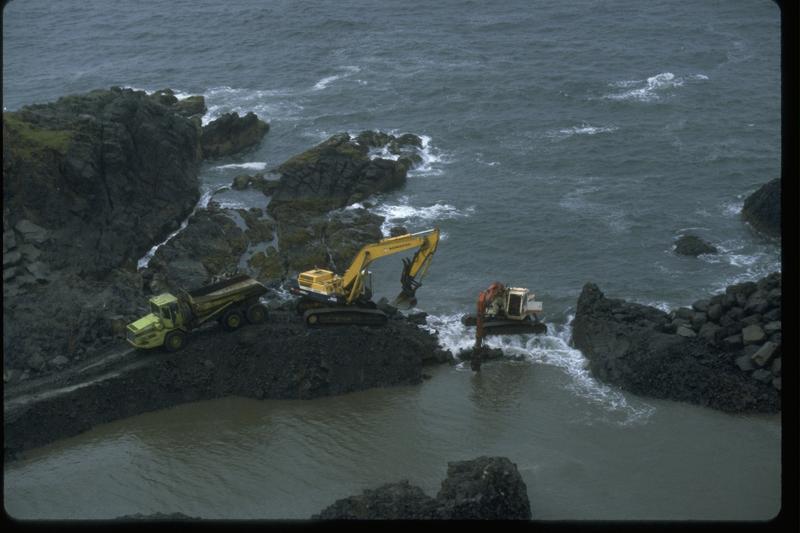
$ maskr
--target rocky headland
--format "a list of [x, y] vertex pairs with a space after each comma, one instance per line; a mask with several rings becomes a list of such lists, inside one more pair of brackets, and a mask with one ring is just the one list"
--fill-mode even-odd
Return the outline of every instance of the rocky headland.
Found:
[[653, 307], [606, 297], [594, 283], [587, 283], [583, 288], [572, 325], [572, 343], [588, 358], [590, 371], [598, 379], [642, 396], [683, 401], [735, 413], [775, 413], [781, 409], [782, 326], [781, 321], [781, 273], [774, 273], [758, 281], [731, 285], [722, 293], [698, 300], [689, 307], [683, 307], [667, 313]]

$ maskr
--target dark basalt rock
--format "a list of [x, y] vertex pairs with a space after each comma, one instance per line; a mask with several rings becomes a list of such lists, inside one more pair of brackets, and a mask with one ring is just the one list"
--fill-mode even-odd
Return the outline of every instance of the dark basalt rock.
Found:
[[280, 176], [280, 184], [273, 195], [269, 208], [273, 216], [282, 207], [289, 203], [295, 208], [311, 213], [319, 213], [343, 207], [361, 201], [373, 194], [390, 191], [405, 184], [407, 167], [399, 162], [379, 158], [371, 159], [368, 155], [368, 147], [354, 140], [345, 132], [333, 136], [319, 145], [288, 160], [272, 171]]
[[781, 181], [779, 177], [768, 182], [746, 198], [741, 214], [743, 219], [750, 224], [757, 230], [772, 238], [781, 238]]
[[194, 124], [140, 91], [114, 88], [61, 98], [53, 103], [27, 106], [16, 112], [3, 113], [3, 199], [4, 253], [9, 252], [8, 264], [4, 258], [4, 362], [7, 367], [20, 367], [36, 352], [48, 354], [47, 361], [61, 355], [71, 361], [112, 336], [108, 315], [135, 315], [143, 280], [135, 273], [136, 260], [173, 230], [190, 213], [198, 198], [198, 130]]
[[702, 254], [714, 254], [718, 252], [717, 248], [698, 237], [693, 235], [683, 235], [675, 242], [675, 253], [682, 255], [696, 256]]
[[[754, 378], [750, 371], [767, 364], [780, 355], [779, 342], [758, 351], [767, 340], [762, 327], [779, 333], [780, 324], [774, 321], [775, 315], [765, 318], [757, 313], [743, 316], [746, 312], [739, 304], [754, 312], [757, 308], [766, 312], [773, 309], [780, 313], [780, 307], [772, 307], [763, 299], [774, 290], [780, 290], [780, 272], [758, 281], [729, 286], [725, 293], [695, 302], [691, 308], [680, 308], [668, 314], [654, 308], [605, 297], [595, 284], [587, 283], [581, 293], [572, 327], [572, 342], [589, 360], [591, 372], [596, 378], [643, 396], [685, 401], [729, 412], [751, 412], [772, 413], [780, 410], [781, 400], [776, 386]], [[741, 360], [743, 354], [754, 362]]]
[[254, 113], [250, 112], [243, 117], [234, 112], [225, 114], [202, 128], [201, 144], [203, 157], [208, 160], [237, 154], [258, 144], [269, 130], [269, 124], [259, 119]]
[[409, 484], [407, 480], [384, 485], [372, 490], [365, 490], [362, 494], [339, 500], [311, 518], [321, 520], [344, 519], [404, 519], [408, 520], [435, 519], [461, 520], [470, 519], [495, 520], [531, 520], [531, 511], [526, 486], [515, 465], [508, 458], [483, 456], [476, 459], [449, 463], [447, 475], [436, 498], [430, 498], [420, 489]]

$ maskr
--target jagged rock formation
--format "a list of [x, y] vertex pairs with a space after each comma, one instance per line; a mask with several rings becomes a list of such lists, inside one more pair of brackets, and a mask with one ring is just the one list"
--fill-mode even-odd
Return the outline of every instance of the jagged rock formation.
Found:
[[[453, 356], [439, 347], [435, 336], [399, 317], [380, 328], [345, 326], [308, 330], [296, 312], [273, 311], [265, 324], [246, 326], [230, 334], [215, 325], [192, 334], [186, 347], [173, 355], [159, 350], [133, 354], [137, 362], [112, 372], [103, 379], [86, 374], [66, 374], [57, 386], [69, 388], [62, 393], [45, 395], [38, 398], [6, 399], [4, 414], [4, 447], [7, 460], [19, 452], [79, 433], [99, 424], [187, 402], [233, 396], [261, 399], [304, 399], [340, 394], [375, 387], [421, 383], [423, 365], [450, 361]], [[70, 387], [77, 383], [86, 383], [80, 387]]]
[[238, 153], [257, 145], [269, 130], [269, 124], [258, 118], [254, 113], [250, 112], [243, 117], [234, 112], [225, 114], [202, 128], [201, 145], [204, 159], [214, 159], [224, 157]]
[[526, 486], [514, 463], [503, 457], [488, 457], [484, 456], [471, 460], [448, 463], [447, 475], [436, 498], [429, 497], [419, 488], [411, 485], [405, 480], [366, 490], [362, 494], [339, 500], [312, 517], [320, 520], [345, 519], [398, 519], [413, 520], [436, 519], [531, 520], [531, 510]]
[[757, 230], [773, 238], [781, 238], [781, 178], [776, 178], [763, 185], [746, 199], [741, 214], [743, 219], [750, 224]]
[[113, 333], [111, 316], [135, 315], [142, 282], [135, 270], [136, 261], [152, 244], [176, 228], [198, 199], [197, 169], [199, 162], [198, 127], [140, 91], [115, 88], [60, 98], [56, 103], [27, 106], [18, 111], [3, 113], [4, 364], [21, 372], [42, 370], [81, 356], [87, 348], [110, 340]]
[[781, 273], [775, 273], [758, 281], [731, 285], [724, 293], [696, 301], [691, 308], [681, 308], [669, 313], [644, 305], [606, 298], [596, 285], [587, 282], [580, 296], [573, 326], [573, 344], [588, 357], [592, 374], [599, 379], [640, 395], [691, 402], [730, 412], [776, 412], [780, 410], [781, 366]]

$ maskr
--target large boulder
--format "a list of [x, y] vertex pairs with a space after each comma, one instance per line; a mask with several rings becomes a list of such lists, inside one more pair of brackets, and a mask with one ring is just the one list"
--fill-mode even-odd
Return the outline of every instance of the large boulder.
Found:
[[750, 224], [757, 230], [773, 238], [780, 238], [781, 234], [781, 178], [776, 178], [766, 183], [746, 198], [741, 214], [743, 219]]
[[682, 235], [675, 243], [675, 253], [682, 255], [697, 256], [703, 254], [714, 254], [718, 252], [717, 248], [702, 239], [694, 235], [690, 235]]
[[367, 489], [362, 494], [338, 500], [311, 518], [324, 520], [341, 519], [403, 519], [407, 520], [436, 519], [460, 520], [471, 519], [494, 520], [531, 520], [531, 510], [526, 486], [515, 464], [505, 457], [482, 457], [471, 460], [449, 463], [446, 477], [436, 498], [432, 498], [406, 480], [381, 486], [376, 489]]
[[234, 155], [257, 145], [269, 130], [269, 124], [260, 119], [253, 112], [248, 112], [244, 117], [240, 117], [237, 112], [225, 114], [203, 127], [201, 141], [203, 158], [208, 159], [214, 159]]
[[[607, 298], [595, 284], [587, 283], [581, 292], [572, 326], [572, 343], [588, 358], [590, 371], [598, 379], [643, 396], [684, 401], [730, 412], [776, 412], [780, 410], [780, 392], [771, 384], [754, 378], [750, 373], [755, 367], [742, 359], [742, 354], [750, 357], [767, 338], [759, 325], [760, 335], [752, 326], [766, 319], [759, 315], [744, 316], [737, 302], [746, 304], [752, 296], [754, 302], [763, 294], [768, 294], [781, 277], [777, 273], [759, 281], [729, 287], [725, 294], [696, 302], [692, 308], [681, 308], [669, 313], [647, 306]], [[720, 306], [717, 322], [712, 322], [707, 312], [698, 309], [715, 309], [716, 304]], [[779, 331], [769, 338], [779, 345]], [[748, 347], [743, 341], [743, 331], [748, 337]], [[769, 353], [772, 358], [778, 350], [774, 349]]]
[[269, 209], [271, 213], [288, 204], [307, 212], [321, 213], [363, 200], [370, 195], [399, 188], [405, 183], [408, 167], [405, 163], [377, 157], [369, 158], [369, 147], [358, 142], [345, 132], [333, 136], [317, 146], [290, 159], [272, 171], [280, 176], [280, 184], [273, 194]]
[[108, 316], [135, 316], [143, 279], [136, 272], [136, 262], [154, 243], [164, 239], [191, 212], [198, 198], [199, 131], [196, 125], [140, 91], [115, 88], [61, 98], [53, 103], [27, 106], [18, 111], [3, 113], [3, 202], [4, 252], [12, 253], [8, 266], [4, 260], [4, 361], [7, 366], [21, 366], [29, 357], [43, 352], [49, 361], [60, 355], [72, 360], [89, 348], [112, 338]]

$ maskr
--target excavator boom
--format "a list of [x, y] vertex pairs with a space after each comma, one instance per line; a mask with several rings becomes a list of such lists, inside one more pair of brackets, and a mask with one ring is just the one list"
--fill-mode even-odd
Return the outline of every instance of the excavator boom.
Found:
[[421, 285], [420, 279], [426, 274], [438, 245], [440, 235], [439, 228], [412, 234], [408, 233], [363, 246], [341, 276], [325, 269], [316, 269], [300, 273], [292, 292], [303, 297], [307, 300], [301, 307], [308, 325], [346, 323], [375, 325], [386, 319], [385, 314], [375, 309], [375, 304], [370, 301], [369, 276], [368, 268], [371, 263], [383, 257], [416, 249], [414, 256], [403, 261], [404, 267], [401, 276], [401, 292], [393, 303], [398, 307], [413, 305], [415, 301], [415, 292]]

